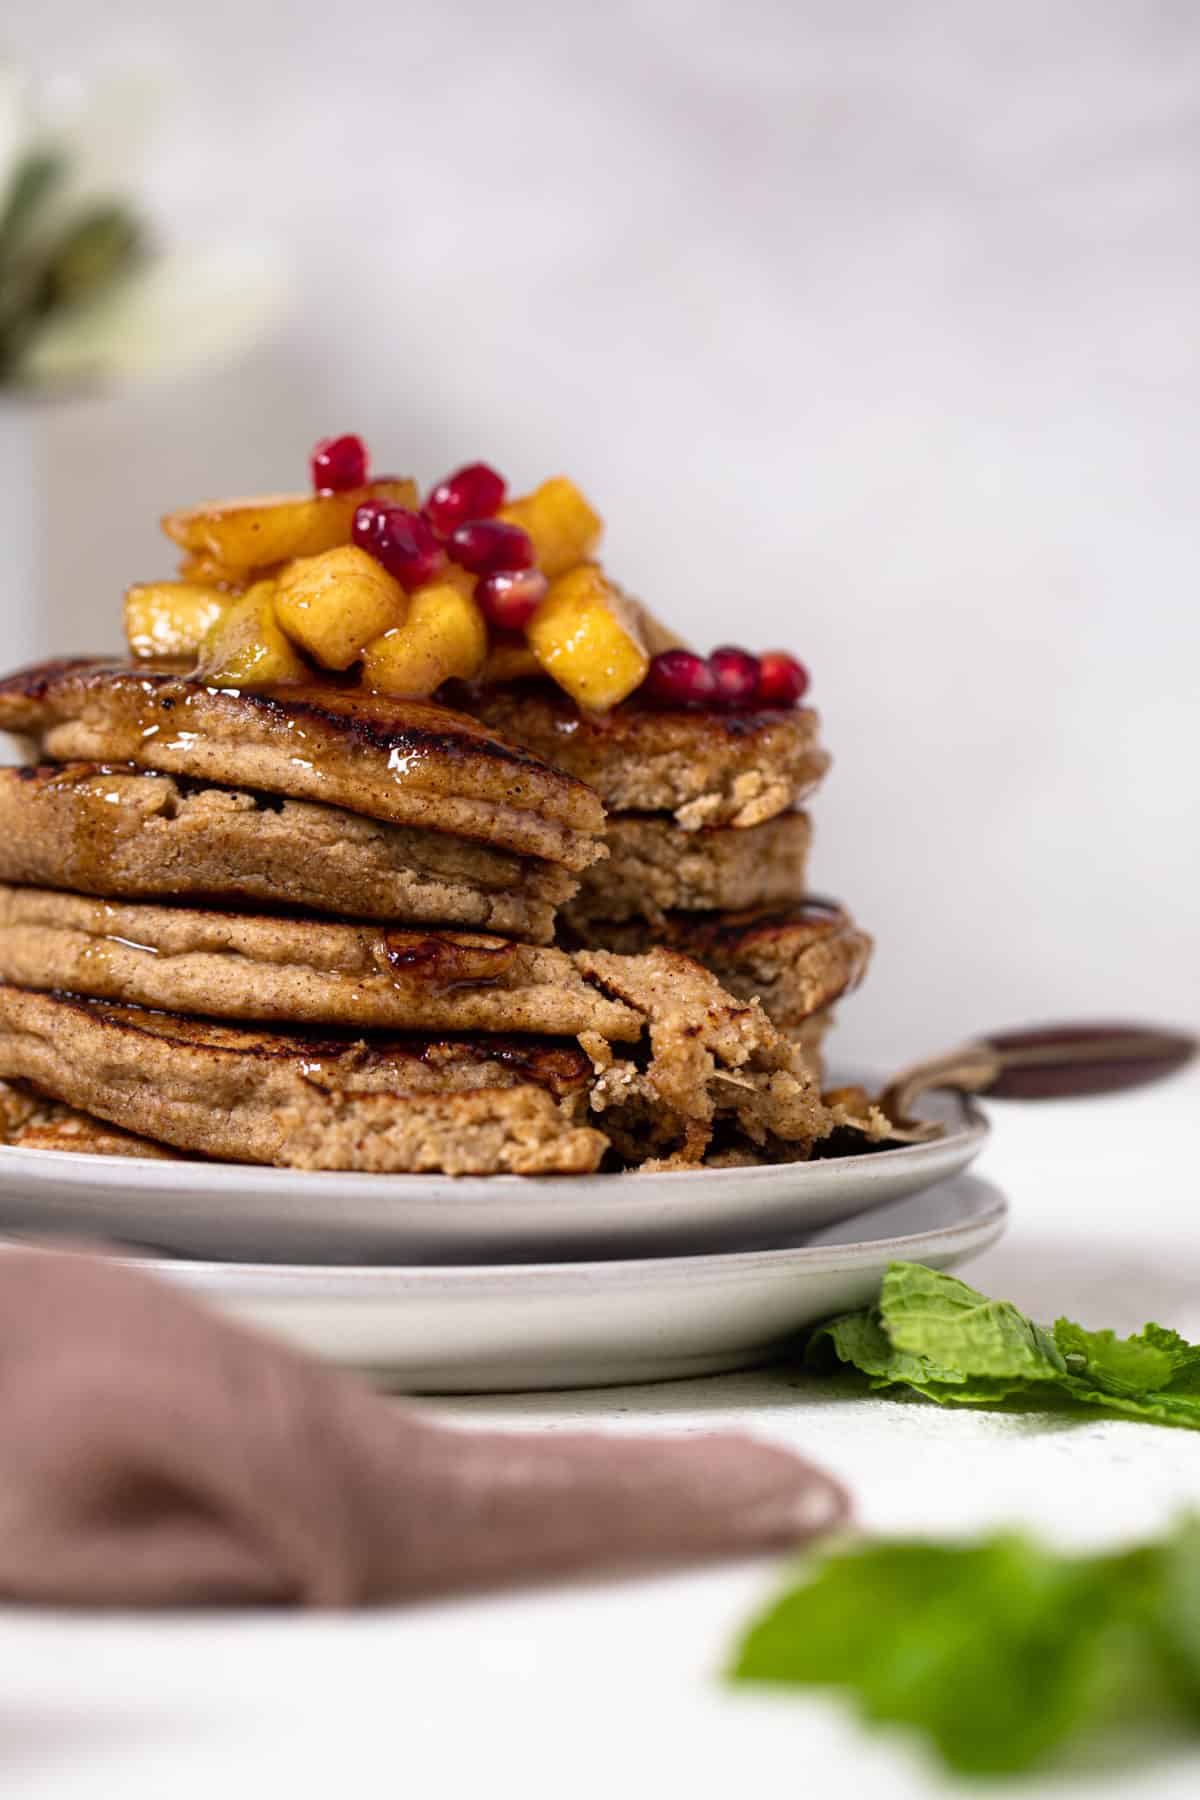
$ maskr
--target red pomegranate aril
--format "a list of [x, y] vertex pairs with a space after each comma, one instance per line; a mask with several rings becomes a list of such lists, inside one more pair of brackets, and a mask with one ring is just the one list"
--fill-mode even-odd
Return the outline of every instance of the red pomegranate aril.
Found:
[[463, 467], [437, 484], [428, 496], [423, 511], [435, 529], [442, 537], [449, 536], [458, 526], [474, 521], [492, 518], [503, 503], [507, 486], [502, 476], [487, 464], [478, 462]]
[[363, 441], [358, 435], [349, 434], [338, 437], [323, 439], [314, 448], [311, 458], [312, 487], [319, 493], [342, 492], [365, 484], [368, 477], [368, 453]]
[[767, 651], [759, 657], [760, 673], [756, 700], [758, 704], [769, 707], [789, 708], [797, 705], [807, 691], [810, 684], [810, 676], [805, 666], [788, 653], [781, 651]]
[[716, 684], [713, 672], [705, 659], [685, 649], [670, 649], [652, 656], [642, 689], [647, 698], [667, 707], [678, 707], [711, 705], [716, 697]]
[[753, 702], [758, 690], [760, 678], [760, 666], [758, 658], [742, 648], [735, 646], [721, 646], [711, 652], [708, 661], [714, 679], [718, 703], [731, 707], [747, 706]]
[[355, 510], [352, 533], [354, 543], [371, 555], [409, 592], [429, 582], [443, 564], [443, 553], [428, 523], [421, 515], [393, 503], [367, 500]]
[[528, 534], [519, 527], [495, 519], [471, 520], [459, 526], [451, 534], [447, 544], [448, 551], [453, 560], [471, 572], [482, 575], [522, 571], [531, 567], [535, 559], [534, 545]]
[[476, 600], [489, 623], [499, 629], [519, 632], [525, 628], [548, 591], [549, 583], [540, 571], [532, 569], [496, 573], [480, 578], [474, 590]]

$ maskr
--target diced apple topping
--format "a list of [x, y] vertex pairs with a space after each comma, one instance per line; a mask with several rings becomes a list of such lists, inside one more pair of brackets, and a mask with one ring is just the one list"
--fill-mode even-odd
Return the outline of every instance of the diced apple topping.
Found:
[[537, 658], [524, 636], [492, 637], [485, 661], [478, 678], [481, 685], [486, 686], [507, 684], [514, 681], [539, 677], [542, 671]]
[[344, 670], [360, 658], [367, 644], [403, 621], [409, 600], [398, 582], [370, 555], [351, 544], [288, 563], [277, 579], [275, 602], [276, 620], [292, 640], [327, 669]]
[[344, 491], [223, 501], [166, 515], [162, 522], [165, 533], [192, 556], [203, 556], [231, 573], [259, 570], [296, 557], [308, 557], [350, 543], [355, 510], [366, 500], [380, 499], [415, 508], [419, 503], [415, 484], [406, 480], [382, 480]]
[[545, 576], [552, 581], [593, 556], [603, 534], [603, 522], [574, 483], [565, 477], [553, 477], [529, 494], [512, 501], [500, 509], [498, 516], [502, 521], [522, 527], [532, 541], [537, 565]]
[[594, 564], [583, 564], [556, 580], [528, 627], [528, 640], [542, 669], [587, 710], [606, 712], [634, 691], [645, 677], [650, 661], [634, 609]]
[[449, 679], [475, 680], [487, 655], [487, 630], [481, 611], [460, 582], [447, 579], [421, 589], [412, 595], [404, 623], [386, 632], [367, 645], [363, 661], [362, 684], [379, 692], [410, 697], [427, 697]]
[[355, 433], [323, 438], [311, 456], [313, 493], [217, 502], [167, 515], [163, 529], [184, 550], [179, 580], [137, 586], [126, 595], [126, 631], [135, 657], [198, 657], [197, 674], [220, 685], [258, 687], [306, 682], [356, 668], [363, 687], [398, 696], [428, 697], [452, 679], [494, 685], [546, 675], [586, 710], [602, 714], [640, 688], [639, 702], [661, 708], [739, 710], [796, 707], [808, 689], [808, 671], [783, 650], [757, 656], [738, 645], [722, 645], [705, 658], [607, 578], [595, 559], [604, 524], [577, 485], [560, 475], [509, 501], [504, 477], [487, 462], [467, 463], [434, 485], [422, 502], [413, 483], [399, 478], [367, 479], [372, 464], [366, 444]]
[[203, 680], [216, 687], [258, 689], [301, 683], [313, 679], [309, 670], [278, 624], [274, 609], [275, 582], [265, 581], [254, 584], [209, 630], [200, 649], [196, 674]]
[[178, 563], [178, 577], [180, 581], [220, 589], [233, 595], [242, 592], [257, 579], [262, 579], [277, 572], [274, 566], [267, 566], [253, 573], [230, 569], [207, 554], [185, 554]]
[[127, 590], [124, 606], [124, 626], [131, 653], [138, 658], [176, 658], [192, 655], [198, 650], [208, 631], [230, 608], [234, 599], [229, 593], [210, 586], [179, 581], [136, 584]]

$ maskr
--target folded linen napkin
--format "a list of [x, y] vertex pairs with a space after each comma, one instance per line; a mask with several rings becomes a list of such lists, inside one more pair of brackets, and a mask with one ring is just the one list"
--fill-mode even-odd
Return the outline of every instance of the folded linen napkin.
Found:
[[0, 1598], [85, 1605], [274, 1604], [352, 1606], [606, 1568], [749, 1552], [803, 1541], [845, 1520], [848, 1500], [836, 1481], [792, 1454], [732, 1432], [674, 1439], [595, 1433], [516, 1433], [451, 1429], [377, 1394], [356, 1379], [220, 1317], [172, 1287], [100, 1255], [32, 1250], [0, 1256]]

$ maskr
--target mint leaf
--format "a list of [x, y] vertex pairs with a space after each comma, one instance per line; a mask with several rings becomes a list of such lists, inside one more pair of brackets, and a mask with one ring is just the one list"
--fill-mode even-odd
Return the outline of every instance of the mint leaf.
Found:
[[1067, 1368], [1052, 1335], [1030, 1321], [1008, 1302], [991, 1300], [954, 1277], [914, 1264], [893, 1263], [885, 1273], [879, 1309], [889, 1337], [895, 1349], [925, 1356], [962, 1377], [977, 1376], [1015, 1380], [1053, 1380]]
[[1168, 1387], [1180, 1376], [1194, 1371], [1200, 1377], [1200, 1348], [1191, 1345], [1177, 1333], [1149, 1323], [1142, 1333], [1120, 1340], [1112, 1330], [1090, 1332], [1068, 1320], [1060, 1318], [1054, 1326], [1054, 1340], [1064, 1357], [1082, 1359], [1086, 1380], [1112, 1394], [1137, 1395]]
[[868, 1377], [871, 1389], [879, 1390], [904, 1385], [941, 1404], [986, 1402], [1005, 1399], [1020, 1383], [1011, 1379], [993, 1380], [968, 1377], [964, 1372], [935, 1363], [930, 1358], [896, 1349], [882, 1324], [878, 1308], [843, 1316], [811, 1332], [805, 1351], [806, 1366], [817, 1372], [827, 1372], [839, 1362], [850, 1365]]
[[1146, 1422], [1190, 1429], [1200, 1429], [1200, 1396], [1163, 1391], [1139, 1396], [1127, 1396], [1112, 1394], [1083, 1379], [1074, 1379], [1068, 1376], [1060, 1384], [1063, 1392], [1085, 1405], [1095, 1406]]
[[831, 1320], [811, 1333], [806, 1348], [806, 1366], [819, 1371], [841, 1364], [861, 1371], [875, 1390], [903, 1386], [940, 1404], [985, 1405], [1012, 1399], [1049, 1404], [1051, 1395], [1156, 1423], [1200, 1430], [1200, 1349], [1173, 1331], [1152, 1323], [1125, 1340], [1108, 1330], [1092, 1331], [1063, 1318], [1051, 1330], [1029, 1319], [1008, 1302], [992, 1300], [956, 1278], [915, 1264], [894, 1263], [886, 1270], [877, 1306]]
[[[1200, 1526], [1188, 1521], [1168, 1544], [1109, 1556], [1065, 1557], [1020, 1536], [1000, 1536], [962, 1547], [907, 1541], [863, 1546], [814, 1565], [748, 1629], [729, 1672], [734, 1681], [834, 1688], [851, 1694], [864, 1720], [910, 1726], [926, 1734], [951, 1768], [966, 1774], [1015, 1773], [1044, 1762], [1078, 1735], [1193, 1709], [1200, 1723]], [[1169, 1595], [1167, 1573], [1182, 1558], [1190, 1579]]]
[[1161, 1602], [1158, 1615], [1158, 1625], [1166, 1653], [1171, 1660], [1178, 1683], [1196, 1715], [1200, 1719], [1200, 1518], [1193, 1514], [1183, 1520], [1163, 1549], [1161, 1563]]

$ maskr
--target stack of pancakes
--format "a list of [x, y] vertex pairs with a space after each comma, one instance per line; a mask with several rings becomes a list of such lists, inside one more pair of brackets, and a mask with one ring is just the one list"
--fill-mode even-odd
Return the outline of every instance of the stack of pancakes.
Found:
[[[749, 962], [703, 936], [715, 907], [772, 904], [802, 880], [808, 821], [788, 808], [825, 766], [804, 713], [762, 720], [658, 718], [632, 711], [627, 744], [570, 709], [521, 701], [512, 733], [427, 702], [398, 701], [330, 683], [265, 692], [218, 690], [170, 669], [80, 660], [51, 663], [0, 681], [0, 729], [32, 739], [34, 761], [0, 772], [0, 1061], [10, 1141], [144, 1153], [148, 1148], [296, 1167], [460, 1173], [581, 1171], [648, 1161], [805, 1156], [832, 1124], [800, 1050], [748, 996]], [[553, 942], [560, 907], [579, 949]], [[618, 810], [605, 856], [605, 811], [595, 785]], [[708, 968], [685, 955], [694, 929]]]
[[757, 997], [774, 1024], [802, 1047], [819, 1078], [822, 1042], [835, 1002], [863, 979], [872, 944], [840, 904], [808, 895], [806, 884], [812, 824], [801, 807], [825, 775], [830, 759], [818, 741], [819, 719], [812, 709], [741, 711], [661, 711], [630, 700], [604, 716], [584, 715], [555, 689], [527, 686], [485, 694], [478, 714], [487, 724], [595, 789], [609, 813], [605, 838], [609, 855], [583, 869], [578, 893], [563, 908], [561, 936], [568, 943], [636, 955], [660, 945], [684, 953], [713, 972], [729, 992], [746, 1001]]

